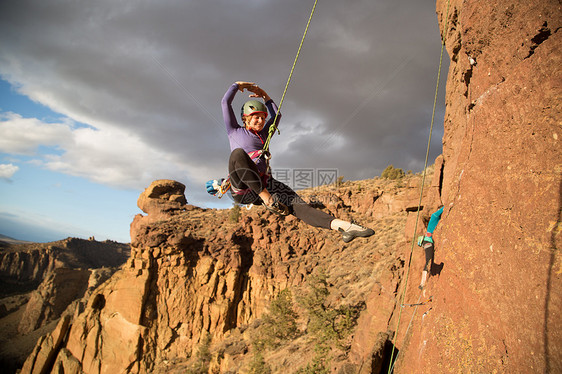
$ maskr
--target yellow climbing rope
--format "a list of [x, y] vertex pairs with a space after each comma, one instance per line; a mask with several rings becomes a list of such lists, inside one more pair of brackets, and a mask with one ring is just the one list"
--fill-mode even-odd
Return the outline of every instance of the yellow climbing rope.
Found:
[[[414, 244], [416, 241], [416, 236], [424, 188], [431, 141], [435, 115], [439, 86], [442, 65], [444, 46], [445, 48], [446, 35], [448, 24], [449, 4], [451, 0], [448, 0], [446, 13], [445, 24], [442, 41], [439, 66], [438, 70], [436, 86], [432, 114], [428, 141], [423, 172], [418, 205], [417, 213], [414, 230], [414, 236], [412, 240], [411, 248], [402, 296], [400, 301], [400, 305], [404, 304], [410, 271], [412, 256], [414, 248]], [[393, 371], [394, 365], [394, 354], [400, 323], [402, 311], [403, 308], [400, 308], [397, 324], [395, 331], [394, 342], [389, 363], [393, 363], [389, 367], [389, 374]], [[406, 338], [411, 324], [411, 320], [405, 335]], [[417, 310], [417, 305], [412, 315], [412, 319]], [[421, 299], [421, 290], [420, 292], [420, 298], [417, 300]]]
[[313, 16], [318, 0], [315, 0], [303, 35], [295, 58], [292, 67], [283, 93], [279, 105], [278, 110], [272, 125], [269, 129], [268, 137], [264, 144], [263, 151], [268, 153], [270, 141], [274, 133], [277, 128], [277, 120], [290, 82], [298, 59], [306, 36], [308, 31], [309, 26]]

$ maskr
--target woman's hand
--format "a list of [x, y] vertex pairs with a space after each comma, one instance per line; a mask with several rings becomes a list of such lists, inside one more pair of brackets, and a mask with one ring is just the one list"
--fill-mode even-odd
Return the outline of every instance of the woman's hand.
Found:
[[246, 89], [251, 90], [248, 88], [255, 86], [255, 83], [251, 82], [237, 81], [238, 82], [234, 82], [238, 85], [238, 89], [242, 92]]
[[250, 87], [247, 90], [254, 93], [249, 96], [251, 97], [257, 98], [261, 98], [266, 102], [270, 100], [270, 99], [269, 95], [261, 88], [257, 85], [254, 85]]
[[261, 88], [256, 84], [252, 82], [238, 81], [234, 83], [238, 84], [238, 88], [242, 93], [245, 89], [253, 93], [248, 97], [258, 98], [262, 98], [266, 102], [270, 100], [272, 100], [271, 99], [267, 93]]

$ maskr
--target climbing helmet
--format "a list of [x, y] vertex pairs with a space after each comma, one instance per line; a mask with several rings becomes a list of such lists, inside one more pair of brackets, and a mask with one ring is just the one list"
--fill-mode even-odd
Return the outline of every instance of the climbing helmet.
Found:
[[245, 116], [254, 115], [252, 114], [261, 113], [268, 114], [265, 104], [258, 100], [249, 100], [242, 106], [241, 111], [241, 116], [242, 120], [243, 120]]

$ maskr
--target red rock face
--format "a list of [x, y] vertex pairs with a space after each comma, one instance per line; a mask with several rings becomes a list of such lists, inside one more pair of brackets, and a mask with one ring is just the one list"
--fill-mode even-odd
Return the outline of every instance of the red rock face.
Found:
[[[560, 222], [562, 160], [561, 127], [562, 39], [559, 31], [562, 21], [562, 13], [559, 1], [544, 0], [528, 2], [496, 1], [492, 2], [450, 0], [449, 23], [445, 29], [446, 0], [438, 0], [437, 12], [451, 62], [447, 86], [447, 107], [443, 145], [444, 170], [442, 200], [446, 208], [436, 233], [436, 261], [444, 264], [440, 278], [430, 282], [427, 292], [433, 295], [431, 310], [423, 317], [429, 307], [420, 308], [407, 340], [398, 341], [402, 352], [397, 372], [562, 372], [562, 272]], [[417, 296], [417, 292], [408, 290], [411, 299]]]

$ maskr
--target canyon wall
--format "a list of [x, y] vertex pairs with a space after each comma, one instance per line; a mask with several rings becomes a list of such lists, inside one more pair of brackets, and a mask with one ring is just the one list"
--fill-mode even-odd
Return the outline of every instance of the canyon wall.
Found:
[[110, 241], [99, 242], [94, 240], [87, 240], [75, 238], [68, 238], [63, 240], [47, 243], [36, 243], [14, 244], [4, 243], [0, 248], [0, 297], [19, 292], [35, 289], [44, 279], [47, 274], [58, 268], [65, 268], [69, 269], [86, 268], [117, 267], [126, 261], [129, 256], [129, 246], [124, 244]]
[[130, 245], [110, 241], [98, 242], [93, 239], [87, 240], [75, 238], [69, 238], [51, 243], [22, 243], [1, 241], [0, 249], [0, 372], [12, 373], [21, 366], [32, 350], [38, 337], [53, 329], [56, 323], [69, 305], [87, 295], [100, 284], [110, 277], [130, 256]]
[[[209, 339], [212, 344], [213, 372], [236, 372], [247, 370], [254, 354], [249, 331], [254, 331], [273, 298], [283, 289], [292, 289], [297, 300], [308, 278], [321, 269], [326, 274], [330, 293], [326, 307], [362, 311], [356, 323], [363, 332], [347, 338], [347, 349], [339, 350], [330, 363], [334, 369], [372, 367], [373, 351], [380, 342], [379, 335], [386, 334], [396, 307], [396, 295], [402, 276], [408, 245], [405, 229], [413, 236], [413, 227], [409, 224], [419, 193], [420, 176], [411, 176], [399, 181], [370, 180], [303, 192], [303, 196], [317, 206], [342, 218], [355, 218], [375, 229], [377, 236], [368, 240], [357, 239], [348, 244], [343, 243], [340, 234], [308, 226], [291, 216], [279, 218], [261, 207], [241, 211], [233, 218], [234, 210], [207, 210], [186, 204], [183, 184], [167, 180], [156, 181], [140, 195], [138, 205], [147, 215], [136, 215], [131, 227], [131, 257], [123, 267], [95, 291], [66, 312], [55, 331], [40, 341], [24, 365], [22, 372], [91, 373], [125, 372], [136, 373], [184, 373], [196, 357], [202, 344]], [[290, 362], [295, 371], [311, 360], [314, 354], [313, 343], [303, 336], [288, 353], [270, 352], [267, 361], [276, 373]], [[428, 178], [427, 195], [437, 195]], [[299, 322], [306, 328], [306, 319]]]
[[447, 84], [445, 126], [443, 141], [444, 164], [442, 198], [445, 207], [442, 219], [436, 231], [436, 261], [445, 264], [440, 278], [430, 284], [427, 293], [433, 295], [432, 307], [421, 308], [408, 338], [403, 340], [398, 372], [562, 372], [562, 299], [561, 220], [562, 139], [561, 112], [562, 60], [560, 27], [562, 23], [561, 3], [557, 1], [506, 1], [438, 0], [437, 10], [441, 31], [446, 38], [446, 48], [451, 60]]

